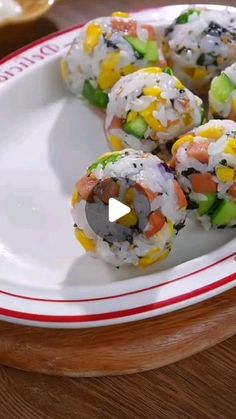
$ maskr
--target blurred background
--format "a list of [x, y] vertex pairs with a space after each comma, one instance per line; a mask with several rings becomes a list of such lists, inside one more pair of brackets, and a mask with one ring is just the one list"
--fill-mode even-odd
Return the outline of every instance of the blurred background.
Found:
[[[26, 18], [31, 18], [32, 14], [37, 15], [37, 10], [39, 14], [45, 11], [47, 4], [52, 5], [46, 13], [34, 20], [27, 23], [19, 24], [0, 26], [0, 58], [25, 45], [35, 40], [54, 32], [86, 21], [92, 18], [111, 14], [111, 12], [120, 10], [123, 11], [132, 11], [139, 10], [143, 8], [165, 6], [180, 3], [185, 4], [187, 1], [175, 0], [86, 0], [18, 0], [27, 14]], [[220, 4], [236, 6], [236, 0], [220, 0]], [[218, 3], [217, 0], [213, 1], [207, 0], [200, 3]], [[196, 2], [189, 0], [188, 3], [196, 4]]]

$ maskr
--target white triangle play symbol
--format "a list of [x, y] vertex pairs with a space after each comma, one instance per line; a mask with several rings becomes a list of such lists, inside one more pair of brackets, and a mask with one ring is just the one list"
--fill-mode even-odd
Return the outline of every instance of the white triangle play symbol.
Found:
[[109, 203], [108, 214], [109, 222], [113, 222], [119, 219], [127, 214], [131, 211], [130, 207], [122, 203], [116, 199], [115, 198], [111, 198], [109, 199]]

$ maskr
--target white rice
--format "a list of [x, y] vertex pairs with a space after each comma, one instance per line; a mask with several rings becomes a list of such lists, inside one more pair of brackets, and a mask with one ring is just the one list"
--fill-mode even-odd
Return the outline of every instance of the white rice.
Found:
[[[139, 68], [147, 67], [149, 63], [145, 58], [138, 57], [135, 51], [129, 42], [124, 37], [126, 33], [112, 28], [112, 20], [130, 22], [135, 20], [130, 18], [106, 17], [101, 17], [90, 21], [78, 31], [78, 34], [72, 44], [64, 59], [67, 66], [68, 72], [65, 80], [70, 90], [77, 95], [81, 95], [84, 83], [85, 80], [89, 80], [94, 87], [98, 87], [98, 79], [104, 59], [111, 53], [120, 52], [120, 60], [117, 64], [116, 71], [120, 72], [121, 69], [131, 64]], [[92, 23], [100, 26], [102, 30], [102, 35], [99, 40], [98, 45], [96, 45], [91, 53], [86, 52], [84, 47], [86, 39], [86, 33], [88, 28]], [[146, 42], [148, 38], [148, 31], [144, 28], [142, 23], [135, 22], [137, 23], [137, 39]], [[158, 64], [165, 65], [165, 60], [161, 49], [158, 45], [159, 60]], [[105, 89], [106, 93], [110, 89]]]
[[[91, 229], [86, 221], [85, 208], [85, 200], [80, 201], [73, 209], [72, 213], [74, 221], [79, 229], [88, 232], [88, 236], [92, 238], [96, 246], [93, 256], [98, 257], [116, 266], [127, 264], [139, 265], [141, 258], [147, 255], [150, 250], [160, 248], [160, 256], [169, 251], [173, 240], [173, 236], [169, 224], [173, 225], [173, 232], [177, 232], [176, 226], [184, 223], [186, 215], [185, 208], [179, 209], [177, 202], [176, 192], [174, 186], [175, 179], [173, 173], [163, 166], [161, 160], [156, 156], [138, 151], [128, 149], [120, 153], [120, 159], [113, 163], [109, 163], [104, 168], [101, 163], [92, 172], [93, 176], [99, 177], [99, 179], [107, 179], [112, 178], [121, 179], [126, 178], [142, 186], [160, 195], [151, 202], [151, 211], [161, 210], [162, 214], [166, 217], [166, 221], [164, 225], [158, 233], [149, 238], [144, 234], [153, 227], [148, 223], [143, 232], [134, 230], [132, 244], [127, 240], [110, 243], [95, 234], [90, 232]], [[126, 189], [123, 182], [117, 198], [122, 202]], [[137, 206], [140, 202], [135, 194], [134, 208], [138, 210]], [[117, 224], [113, 223], [115, 229]]]
[[[202, 201], [207, 200], [206, 195], [197, 192], [192, 189], [191, 175], [194, 173], [210, 173], [216, 185], [216, 195], [218, 199], [236, 202], [236, 198], [229, 194], [229, 190], [236, 182], [236, 149], [234, 153], [229, 153], [226, 148], [229, 142], [234, 138], [236, 143], [236, 123], [230, 120], [211, 120], [206, 124], [194, 129], [191, 133], [194, 137], [194, 142], [209, 141], [208, 154], [209, 158], [208, 163], [203, 163], [196, 159], [188, 156], [188, 150], [189, 142], [180, 145], [175, 154], [177, 160], [176, 167], [177, 178], [182, 187], [188, 195], [190, 200], [198, 205]], [[222, 168], [226, 167], [234, 170], [234, 179], [227, 181], [223, 181], [217, 177], [217, 168]], [[203, 137], [204, 130], [218, 128], [222, 129], [222, 135], [216, 140]], [[198, 219], [202, 220], [202, 224], [208, 229], [211, 222], [209, 215], [199, 216], [198, 214]], [[236, 225], [236, 216], [234, 220], [230, 222], [230, 226]]]
[[[140, 149], [148, 152], [156, 149], [161, 145], [173, 140], [185, 133], [194, 127], [200, 125], [202, 117], [202, 103], [201, 99], [194, 95], [187, 89], [183, 87], [179, 88], [179, 82], [175, 77], [164, 72], [156, 73], [149, 73], [147, 68], [147, 71], [143, 70], [133, 73], [124, 77], [115, 84], [110, 93], [105, 124], [105, 129], [107, 137], [114, 136], [120, 140], [124, 148], [129, 147], [136, 149]], [[134, 135], [124, 132], [123, 125], [127, 120], [129, 112], [136, 112], [139, 114], [155, 102], [157, 108], [152, 111], [152, 117], [164, 127], [164, 130], [156, 130], [147, 123], [147, 130], [141, 139], [137, 139]], [[147, 87], [159, 87], [161, 90], [160, 98], [150, 95], [145, 95], [143, 90]], [[121, 128], [111, 126], [114, 119], [120, 119]], [[186, 115], [188, 116], [190, 122], [186, 123]], [[162, 99], [167, 99], [164, 103]]]
[[[177, 23], [177, 21], [168, 28], [165, 34], [164, 41], [164, 50], [167, 58], [172, 64], [175, 74], [192, 90], [199, 94], [205, 94], [207, 88], [212, 78], [219, 74], [221, 70], [232, 64], [235, 60], [236, 52], [236, 44], [235, 40], [236, 32], [236, 14], [233, 14], [227, 6], [224, 11], [214, 10], [210, 8], [198, 7], [191, 7], [183, 13], [188, 12], [188, 10], [196, 10], [189, 18], [187, 23]], [[206, 74], [201, 77], [190, 74], [187, 70], [201, 68], [207, 70]], [[219, 31], [217, 36], [216, 24], [218, 25]]]

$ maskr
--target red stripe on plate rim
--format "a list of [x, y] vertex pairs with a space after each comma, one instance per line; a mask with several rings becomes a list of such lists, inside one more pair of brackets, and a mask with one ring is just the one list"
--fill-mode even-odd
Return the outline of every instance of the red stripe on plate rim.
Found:
[[97, 314], [65, 316], [51, 315], [34, 314], [16, 311], [0, 308], [0, 315], [11, 318], [19, 319], [23, 320], [44, 322], [59, 323], [65, 323], [88, 322], [109, 320], [128, 317], [146, 313], [169, 306], [183, 302], [215, 290], [228, 284], [234, 280], [236, 280], [236, 272], [218, 281], [213, 284], [207, 285], [199, 289], [162, 301], [139, 307], [111, 312]]
[[0, 291], [2, 294], [25, 300], [54, 303], [80, 303], [89, 302], [100, 301], [119, 298], [144, 292], [164, 286], [181, 280], [188, 277], [191, 277], [201, 272], [203, 272], [213, 267], [222, 263], [226, 260], [232, 257], [236, 256], [236, 251], [232, 255], [227, 256], [222, 259], [204, 267], [197, 270], [188, 274], [183, 275], [179, 277], [166, 282], [137, 290], [119, 294], [103, 297], [99, 297], [87, 299], [80, 299], [70, 300], [64, 299], [60, 300], [50, 299], [46, 299], [34, 297], [30, 297], [16, 294], [5, 291]]

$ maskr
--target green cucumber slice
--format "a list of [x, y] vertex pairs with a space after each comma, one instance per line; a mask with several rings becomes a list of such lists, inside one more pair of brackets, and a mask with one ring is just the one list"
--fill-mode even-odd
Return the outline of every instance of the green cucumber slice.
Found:
[[167, 67], [163, 69], [163, 72], [167, 74], [172, 75], [174, 74], [172, 69], [169, 67]]
[[149, 40], [147, 43], [146, 48], [145, 57], [147, 60], [148, 61], [152, 62], [156, 62], [159, 60], [159, 56], [158, 45], [157, 41], [153, 40]]
[[110, 153], [102, 157], [90, 166], [89, 165], [88, 172], [90, 173], [97, 169], [98, 166], [101, 165], [102, 165], [103, 170], [109, 163], [114, 163], [118, 161], [123, 156], [119, 153], [117, 153], [113, 152], [115, 153]]
[[207, 200], [203, 201], [200, 202], [197, 211], [200, 216], [201, 216], [207, 213], [211, 208], [215, 202], [217, 197], [215, 193], [211, 193], [213, 194], [206, 194]]
[[214, 79], [212, 83], [211, 89], [212, 93], [216, 100], [217, 100], [222, 103], [226, 103], [230, 98], [232, 92], [234, 91], [236, 87], [229, 78], [226, 74], [222, 73], [222, 74]]
[[143, 138], [148, 126], [143, 117], [141, 116], [137, 116], [133, 121], [127, 122], [123, 124], [123, 130], [128, 134], [130, 134], [134, 136], [139, 139], [141, 139]]
[[188, 23], [189, 19], [190, 16], [195, 13], [199, 15], [200, 13], [200, 11], [195, 9], [191, 9], [186, 12], [182, 14], [177, 18], [176, 23], [179, 24], [184, 24]]
[[96, 106], [100, 108], [106, 108], [108, 103], [108, 94], [102, 91], [99, 87], [95, 88], [92, 85], [89, 80], [85, 80], [82, 92], [83, 97], [92, 105]]
[[215, 226], [227, 226], [231, 221], [236, 220], [236, 202], [230, 201], [222, 201], [220, 205], [216, 208], [211, 217], [212, 223]]
[[124, 40], [125, 38], [133, 48], [136, 51], [140, 54], [144, 56], [145, 55], [147, 43], [135, 37], [129, 36], [124, 36]]

